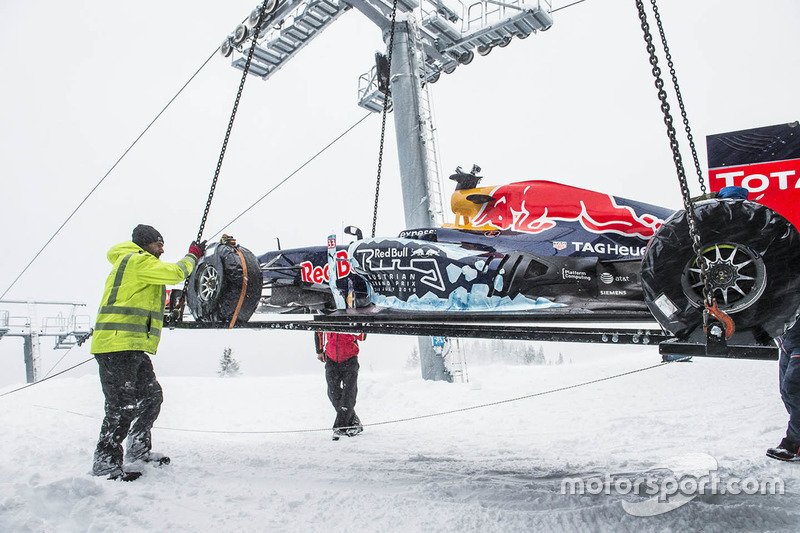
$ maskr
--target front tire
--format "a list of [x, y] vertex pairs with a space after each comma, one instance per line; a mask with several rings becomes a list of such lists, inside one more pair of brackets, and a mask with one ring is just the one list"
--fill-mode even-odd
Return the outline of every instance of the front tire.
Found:
[[[244, 325], [253, 314], [259, 303], [262, 290], [263, 278], [258, 261], [254, 254], [247, 249], [239, 246], [240, 257], [236, 249], [226, 244], [214, 243], [209, 245], [204, 256], [199, 261], [190, 278], [187, 297], [187, 303], [194, 317], [198, 322], [229, 325], [236, 314], [235, 325]], [[247, 278], [245, 288], [245, 273]]]

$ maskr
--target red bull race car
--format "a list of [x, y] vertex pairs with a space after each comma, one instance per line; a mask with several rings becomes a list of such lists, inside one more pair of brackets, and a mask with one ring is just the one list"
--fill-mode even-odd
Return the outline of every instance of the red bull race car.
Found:
[[[190, 278], [188, 304], [197, 322], [243, 325], [256, 313], [406, 313], [412, 316], [428, 313], [526, 314], [546, 317], [635, 316], [656, 320], [674, 336], [685, 337], [703, 323], [703, 284], [683, 212], [548, 181], [529, 181], [492, 187], [478, 187], [481, 176], [459, 170], [450, 178], [457, 183], [451, 201], [456, 223], [434, 228], [406, 229], [396, 237], [362, 238], [360, 230], [350, 227], [345, 231], [357, 238], [345, 246], [331, 237], [326, 245], [255, 254], [229, 241], [210, 245]], [[732, 315], [737, 328], [751, 329], [757, 339], [780, 335], [800, 305], [800, 282], [790, 266], [800, 264], [800, 235], [784, 217], [762, 205], [748, 201], [715, 199], [697, 204], [703, 258], [710, 287], [722, 310]]]

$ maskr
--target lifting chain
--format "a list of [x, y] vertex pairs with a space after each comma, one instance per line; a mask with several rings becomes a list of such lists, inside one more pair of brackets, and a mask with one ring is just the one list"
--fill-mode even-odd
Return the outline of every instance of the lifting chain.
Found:
[[[387, 86], [384, 96], [379, 150], [373, 216], [371, 236], [374, 238], [376, 234], [376, 229], [380, 187], [382, 165], [385, 137], [386, 122], [391, 92]], [[395, 31], [397, 4], [398, 0], [394, 0], [391, 15], [391, 24], [387, 58], [390, 80], [391, 78], [391, 71], [393, 47]], [[376, 71], [376, 75], [381, 74]], [[389, 87], [392, 85], [390, 81]]]
[[[204, 229], [220, 173], [229, 140], [243, 91], [244, 85], [248, 75], [259, 35], [264, 22], [267, 5], [272, 0], [264, 0], [259, 6], [259, 21], [252, 30], [252, 43], [247, 58], [225, 135], [208, 196], [195, 242], [201, 242]], [[182, 317], [189, 284], [189, 277], [187, 278], [176, 310], [171, 310], [171, 321], [180, 321]]]
[[691, 151], [700, 188], [703, 195], [706, 195], [707, 191], [705, 182], [696, 149], [691, 129], [679, 86], [674, 66], [667, 42], [659, 11], [655, 0], [651, 0], [654, 15], [658, 28], [662, 44], [672, 80], [676, 96], [681, 112], [687, 138]]
[[253, 29], [252, 36], [252, 44], [248, 54], [228, 125], [224, 138], [220, 154], [201, 221], [197, 236], [197, 243], [201, 240], [218, 179], [237, 112], [246, 79], [249, 72], [252, 60], [261, 28], [264, 22], [267, 5], [272, 0], [266, 0], [259, 5], [260, 18], [258, 23]]
[[[643, 2], [642, 0], [635, 0], [650, 62], [662, 110], [680, 186], [689, 233], [703, 285], [703, 296], [705, 305], [704, 320], [709, 317], [708, 309], [716, 308], [716, 303], [711, 290], [708, 278], [707, 266], [702, 254], [702, 247], [698, 228], [688, 184], [670, 109], [658, 61]], [[677, 93], [687, 131], [691, 135], [679, 90], [673, 66], [670, 58], [669, 62], [675, 88]], [[661, 21], [657, 11], [656, 0], [651, 0], [655, 13], [664, 48], [668, 58], [670, 57]], [[700, 171], [701, 188], [705, 194], [705, 185]], [[699, 163], [693, 147], [693, 154], [699, 171]], [[693, 145], [692, 136], [689, 141]]]

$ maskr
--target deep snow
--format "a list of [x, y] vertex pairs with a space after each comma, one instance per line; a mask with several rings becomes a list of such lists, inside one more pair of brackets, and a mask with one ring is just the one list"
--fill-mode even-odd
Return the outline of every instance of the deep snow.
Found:
[[[362, 363], [358, 410], [367, 427], [360, 437], [332, 442], [328, 428], [333, 419], [320, 366], [318, 374], [230, 378], [162, 377], [166, 398], [154, 434], [154, 449], [172, 455], [172, 465], [162, 468], [144, 467], [144, 476], [134, 483], [112, 482], [89, 475], [91, 457], [102, 414], [102, 396], [96, 376], [60, 377], [0, 398], [3, 452], [0, 456], [0, 531], [671, 531], [796, 531], [800, 522], [800, 466], [767, 459], [763, 451], [781, 440], [786, 417], [776, 391], [777, 362], [697, 359], [690, 363], [676, 363], [576, 388], [447, 415], [387, 424], [381, 422], [467, 407], [533, 394], [659, 364], [655, 348], [626, 349], [612, 355], [591, 355], [591, 349], [572, 364], [517, 366], [504, 365], [470, 366], [470, 384], [422, 382], [417, 370], [378, 374]], [[640, 476], [662, 466], [677, 472], [680, 464], [695, 457], [716, 462], [720, 478], [782, 479], [785, 494], [700, 496], [676, 509], [656, 516], [636, 517], [625, 511], [621, 502], [645, 501], [645, 496], [561, 494], [565, 477]], [[376, 357], [366, 347], [360, 359]]]

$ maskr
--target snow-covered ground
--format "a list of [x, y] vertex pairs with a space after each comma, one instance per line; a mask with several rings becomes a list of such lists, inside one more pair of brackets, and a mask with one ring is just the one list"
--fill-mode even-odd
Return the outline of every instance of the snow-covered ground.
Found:
[[[516, 366], [495, 364], [469, 367], [470, 384], [422, 382], [417, 371], [371, 372], [363, 353], [358, 412], [367, 427], [361, 436], [332, 443], [328, 428], [333, 419], [320, 366], [318, 374], [231, 378], [161, 377], [166, 399], [154, 433], [154, 449], [172, 455], [172, 465], [161, 468], [144, 467], [144, 475], [134, 483], [111, 482], [88, 474], [102, 412], [102, 396], [96, 376], [60, 377], [0, 398], [2, 449], [0, 456], [0, 531], [326, 531], [797, 531], [800, 527], [800, 466], [767, 459], [763, 452], [782, 438], [786, 416], [776, 391], [777, 363], [697, 359], [690, 363], [676, 363], [575, 388], [451, 414], [391, 423], [386, 422], [531, 395], [658, 364], [655, 348], [593, 356], [588, 346], [585, 357], [563, 364]], [[749, 480], [748, 489], [770, 480], [783, 482], [784, 494], [702, 495], [667, 513], [667, 504], [641, 496], [625, 493], [618, 480], [686, 480], [679, 474], [710, 472], [722, 481]], [[563, 494], [564, 479], [579, 479], [587, 488], [584, 494]], [[597, 494], [597, 479], [619, 484], [620, 490]]]

